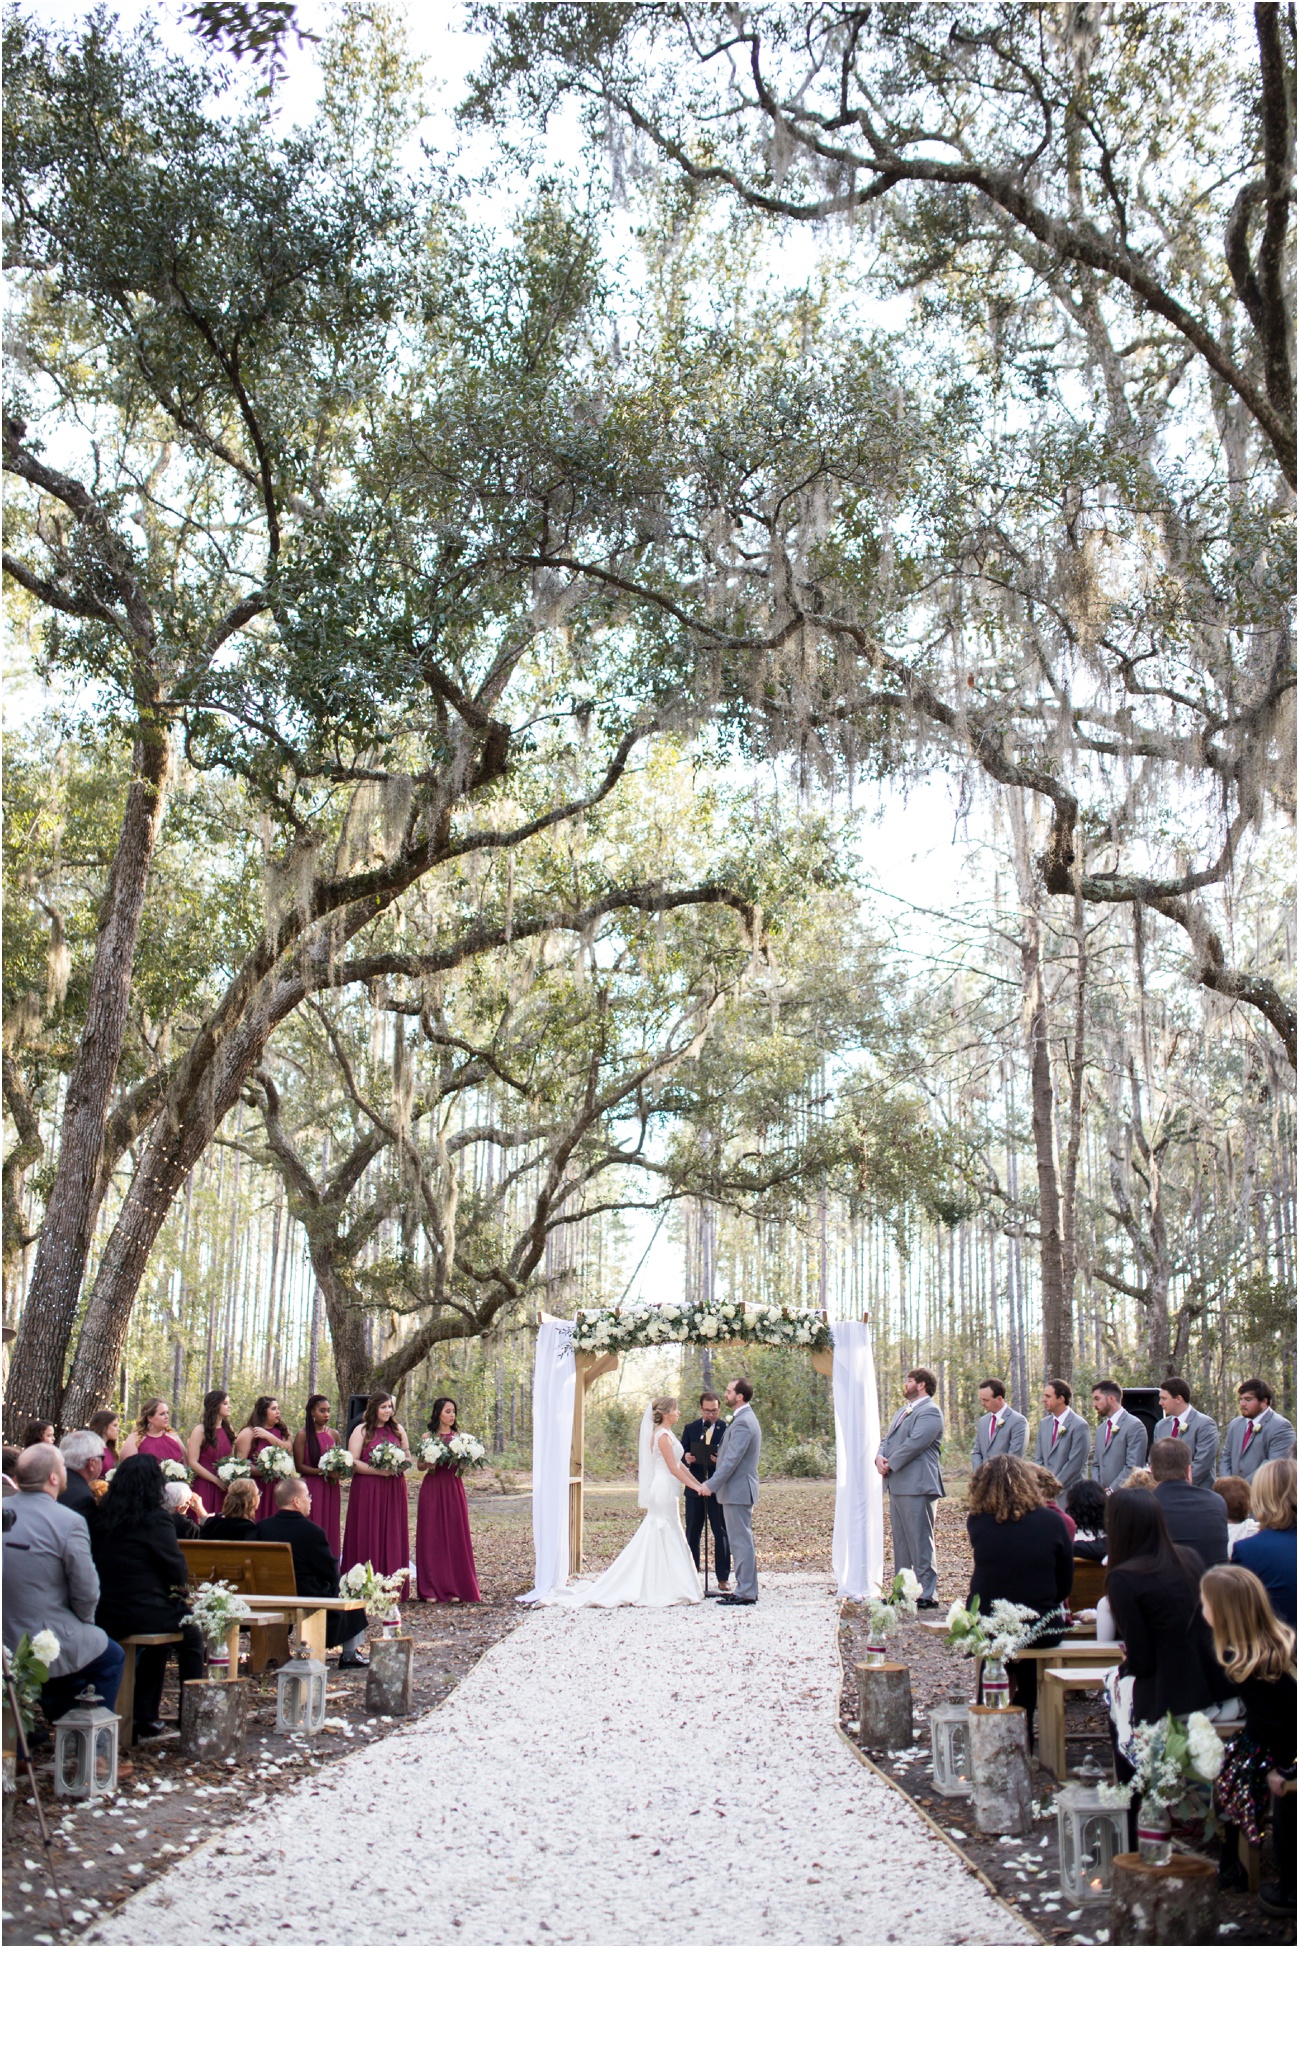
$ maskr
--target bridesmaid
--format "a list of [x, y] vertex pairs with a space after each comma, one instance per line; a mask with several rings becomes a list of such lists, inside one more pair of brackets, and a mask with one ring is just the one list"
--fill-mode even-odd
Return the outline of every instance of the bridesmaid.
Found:
[[293, 1439], [293, 1454], [298, 1470], [305, 1478], [311, 1502], [310, 1517], [326, 1534], [332, 1554], [337, 1560], [341, 1550], [341, 1481], [336, 1477], [327, 1477], [319, 1472], [319, 1461], [322, 1455], [337, 1446], [338, 1436], [328, 1427], [331, 1411], [328, 1397], [318, 1393], [308, 1399], [305, 1414], [305, 1426]]
[[[236, 1438], [235, 1455], [251, 1461], [268, 1444], [290, 1448], [290, 1434], [281, 1419], [278, 1400], [270, 1395], [258, 1398], [246, 1423]], [[257, 1478], [260, 1491], [260, 1503], [257, 1520], [265, 1520], [275, 1513], [275, 1485]]]
[[[474, 1560], [464, 1483], [454, 1466], [446, 1464], [430, 1467], [419, 1461], [426, 1474], [419, 1493], [416, 1532], [416, 1581], [420, 1601], [477, 1603], [481, 1600]], [[440, 1397], [434, 1401], [428, 1433], [447, 1441], [456, 1430], [457, 1408], [451, 1397]]]
[[120, 1418], [116, 1412], [108, 1409], [101, 1409], [94, 1414], [88, 1427], [91, 1431], [100, 1436], [106, 1445], [102, 1468], [102, 1476], [105, 1480], [118, 1461], [118, 1446], [120, 1426]]
[[192, 1471], [192, 1487], [209, 1515], [220, 1515], [223, 1511], [226, 1486], [217, 1476], [217, 1466], [233, 1454], [235, 1439], [230, 1427], [231, 1403], [227, 1390], [217, 1388], [209, 1391], [204, 1397], [201, 1421], [191, 1433], [188, 1444], [188, 1461]]
[[[373, 1471], [366, 1461], [368, 1452], [379, 1442], [394, 1442], [410, 1454], [406, 1431], [395, 1420], [395, 1397], [382, 1392], [370, 1396], [361, 1422], [352, 1433], [348, 1446], [356, 1463], [350, 1485], [346, 1530], [341, 1564], [344, 1572], [356, 1563], [370, 1563], [378, 1575], [390, 1575], [411, 1562], [406, 1475]], [[402, 1584], [401, 1600], [411, 1596], [408, 1578]]]
[[151, 1397], [142, 1403], [137, 1421], [120, 1452], [120, 1463], [138, 1454], [150, 1455], [159, 1461], [173, 1460], [187, 1468], [189, 1462], [185, 1443], [171, 1430], [169, 1404], [161, 1397]]

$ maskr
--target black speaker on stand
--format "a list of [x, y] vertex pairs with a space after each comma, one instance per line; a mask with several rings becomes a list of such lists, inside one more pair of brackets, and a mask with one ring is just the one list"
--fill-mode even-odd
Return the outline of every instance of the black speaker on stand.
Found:
[[344, 1447], [349, 1443], [352, 1433], [362, 1420], [368, 1400], [367, 1396], [354, 1394], [348, 1397], [348, 1410], [346, 1432], [343, 1438]]

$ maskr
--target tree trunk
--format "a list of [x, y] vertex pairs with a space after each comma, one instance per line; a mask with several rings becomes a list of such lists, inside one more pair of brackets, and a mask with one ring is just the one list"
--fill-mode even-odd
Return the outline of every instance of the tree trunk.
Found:
[[1030, 958], [1026, 945], [1026, 980], [1029, 985], [1028, 1042], [1030, 1065], [1031, 1106], [1038, 1181], [1041, 1240], [1040, 1257], [1045, 1375], [1069, 1379], [1072, 1365], [1072, 1328], [1065, 1291], [1060, 1192], [1056, 1158], [1055, 1101], [1050, 1058], [1048, 1016], [1041, 974], [1037, 927], [1034, 921]]
[[[37, 1418], [61, 1415], [64, 1366], [101, 1194], [100, 1173], [106, 1122], [127, 1023], [135, 949], [155, 845], [164, 809], [169, 753], [165, 728], [146, 715], [137, 727], [131, 780], [119, 840], [102, 899], [85, 1022], [68, 1086], [57, 1169], [44, 1216], [35, 1265], [16, 1342], [7, 1395], [9, 1432]], [[110, 1400], [117, 1354], [100, 1379], [103, 1400]]]

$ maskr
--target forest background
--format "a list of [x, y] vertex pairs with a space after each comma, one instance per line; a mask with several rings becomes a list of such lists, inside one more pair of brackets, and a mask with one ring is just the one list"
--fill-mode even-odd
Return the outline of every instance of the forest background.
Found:
[[[1176, 1369], [1220, 1417], [1247, 1372], [1294, 1400], [1293, 327], [1288, 224], [1294, 33], [1279, 8], [480, 8], [443, 16], [352, 7], [122, 10], [117, 27], [73, 7], [6, 16], [8, 269], [4, 1303], [12, 1419], [166, 1394], [188, 1422], [210, 1384], [287, 1401], [394, 1385], [412, 1422], [445, 1390], [505, 1464], [528, 1464], [535, 1317], [642, 1297], [777, 1299], [872, 1318], [885, 1402], [912, 1361], [934, 1368], [955, 1438], [973, 1433], [978, 1378], [996, 1371], [1031, 1413], [1044, 1372], [1148, 1385]], [[797, 1356], [754, 1356], [773, 1466], [811, 1473], [833, 1455], [828, 1389]], [[587, 1440], [611, 1468], [626, 1458], [647, 1384], [696, 1385], [722, 1362], [644, 1353], [599, 1387]]]

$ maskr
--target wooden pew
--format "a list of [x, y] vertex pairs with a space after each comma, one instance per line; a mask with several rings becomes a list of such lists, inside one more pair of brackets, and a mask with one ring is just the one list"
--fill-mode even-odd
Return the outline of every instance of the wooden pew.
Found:
[[344, 1597], [298, 1596], [291, 1547], [284, 1543], [202, 1540], [181, 1542], [192, 1586], [220, 1579], [232, 1583], [254, 1611], [252, 1626], [254, 1647], [263, 1632], [262, 1621], [280, 1624], [279, 1636], [268, 1644], [260, 1663], [254, 1650], [252, 1670], [262, 1670], [270, 1660], [284, 1661], [288, 1654], [288, 1631], [281, 1622], [284, 1615], [290, 1616], [302, 1653], [324, 1662], [327, 1615], [333, 1611], [364, 1613], [364, 1602]]

